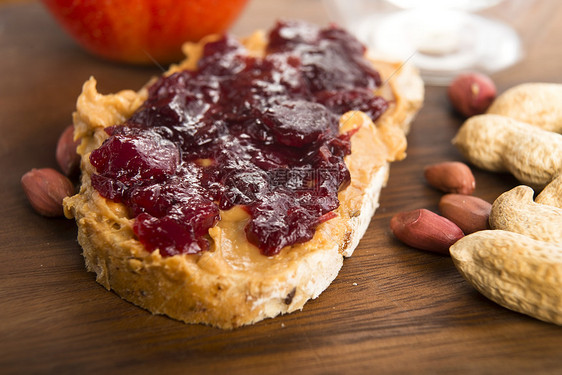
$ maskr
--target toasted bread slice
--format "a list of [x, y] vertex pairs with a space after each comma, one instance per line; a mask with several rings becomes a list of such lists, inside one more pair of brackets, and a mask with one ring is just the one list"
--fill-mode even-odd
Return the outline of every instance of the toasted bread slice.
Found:
[[[378, 93], [389, 100], [391, 107], [374, 123], [363, 112], [349, 112], [340, 117], [341, 132], [359, 128], [351, 139], [351, 154], [344, 159], [351, 174], [351, 184], [339, 193], [340, 206], [336, 210], [336, 217], [319, 225], [312, 240], [283, 248], [276, 256], [266, 257], [247, 241], [243, 230], [250, 217], [240, 206], [221, 212], [221, 220], [208, 232], [214, 243], [212, 249], [197, 254], [162, 257], [158, 251], [148, 252], [135, 237], [126, 207], [103, 198], [92, 186], [90, 177], [95, 171], [89, 160], [90, 152], [99, 147], [108, 136], [103, 128], [122, 123], [143, 103], [147, 95], [146, 87], [138, 91], [124, 91], [104, 96], [96, 92], [96, 81], [91, 77], [84, 85], [74, 114], [75, 136], [82, 141], [78, 151], [82, 158], [82, 176], [80, 193], [64, 201], [66, 216], [75, 218], [78, 226], [78, 240], [82, 247], [87, 269], [96, 273], [98, 282], [127, 300], [156, 314], [162, 314], [189, 323], [202, 323], [226, 329], [253, 323], [271, 317], [301, 309], [308, 300], [316, 297], [330, 285], [342, 266], [343, 258], [351, 255], [365, 232], [378, 204], [380, 191], [387, 181], [390, 162], [405, 157], [406, 137], [411, 121], [422, 105], [424, 93], [422, 81], [414, 68], [397, 63], [373, 60], [373, 64], [381, 74], [384, 82]], [[193, 69], [207, 38], [197, 44], [186, 44], [188, 58], [182, 63], [172, 67], [167, 74], [182, 69]], [[249, 53], [262, 54], [267, 42], [263, 33], [258, 32], [243, 41]]]

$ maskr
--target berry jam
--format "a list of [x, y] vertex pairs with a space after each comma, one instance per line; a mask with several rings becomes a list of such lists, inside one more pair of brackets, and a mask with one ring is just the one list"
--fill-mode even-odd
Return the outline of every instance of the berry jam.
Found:
[[268, 256], [278, 253], [283, 247], [310, 240], [319, 224], [334, 217], [333, 210], [339, 206], [338, 192], [350, 182], [350, 175], [343, 158], [350, 153], [350, 133], [339, 135], [339, 116], [350, 110], [363, 110], [375, 120], [386, 110], [388, 102], [372, 93], [381, 83], [380, 76], [363, 57], [364, 47], [348, 33], [334, 26], [322, 29], [300, 22], [279, 22], [269, 35], [269, 44], [264, 57], [250, 57], [238, 41], [228, 36], [206, 45], [196, 71], [181, 71], [160, 79], [149, 87], [147, 100], [125, 123], [105, 129], [110, 136], [99, 148], [91, 153], [90, 160], [98, 172], [92, 175], [92, 186], [105, 198], [125, 204], [134, 220], [133, 229], [140, 242], [150, 251], [159, 249], [162, 256], [197, 253], [211, 248], [208, 231], [220, 218], [220, 212], [241, 204], [251, 217], [245, 229], [248, 240]]

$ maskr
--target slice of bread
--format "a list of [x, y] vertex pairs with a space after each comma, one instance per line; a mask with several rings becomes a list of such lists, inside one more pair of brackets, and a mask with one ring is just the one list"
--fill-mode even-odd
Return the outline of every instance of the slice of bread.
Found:
[[[250, 217], [240, 206], [221, 212], [221, 220], [208, 232], [214, 243], [210, 250], [197, 254], [162, 257], [158, 251], [149, 253], [135, 237], [132, 228], [133, 219], [129, 218], [125, 206], [105, 199], [92, 187], [90, 177], [95, 171], [89, 160], [90, 152], [99, 147], [108, 136], [103, 128], [124, 122], [146, 100], [147, 88], [137, 91], [124, 91], [104, 96], [96, 92], [96, 81], [91, 77], [84, 85], [74, 114], [75, 136], [82, 141], [77, 150], [82, 157], [81, 188], [79, 194], [64, 200], [65, 214], [76, 219], [78, 227], [78, 241], [82, 247], [87, 269], [96, 273], [98, 282], [127, 300], [156, 314], [162, 314], [189, 323], [202, 323], [226, 329], [253, 323], [269, 317], [302, 309], [307, 300], [315, 298], [330, 285], [339, 272], [344, 258], [351, 255], [365, 232], [378, 205], [380, 191], [387, 181], [390, 162], [405, 157], [406, 137], [411, 121], [422, 105], [424, 93], [423, 83], [414, 67], [397, 63], [371, 60], [385, 81], [378, 93], [389, 101], [390, 108], [374, 123], [363, 112], [349, 112], [340, 117], [341, 132], [359, 128], [351, 139], [352, 150], [345, 160], [351, 175], [351, 184], [339, 193], [340, 206], [336, 210], [336, 217], [323, 223], [318, 227], [312, 240], [284, 248], [276, 256], [266, 257], [246, 240], [244, 228]], [[188, 58], [182, 63], [171, 68], [167, 75], [180, 69], [193, 69], [207, 39], [197, 44], [186, 44]], [[258, 32], [243, 41], [249, 53], [258, 55], [264, 52], [267, 41], [264, 33]]]

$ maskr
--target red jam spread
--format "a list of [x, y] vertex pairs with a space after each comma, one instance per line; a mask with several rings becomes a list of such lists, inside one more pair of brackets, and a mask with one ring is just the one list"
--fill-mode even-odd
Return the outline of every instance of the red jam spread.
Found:
[[350, 153], [350, 133], [339, 135], [339, 116], [350, 110], [363, 110], [374, 120], [385, 111], [388, 102], [372, 93], [381, 83], [380, 76], [364, 58], [365, 48], [347, 32], [334, 26], [322, 28], [299, 22], [279, 22], [269, 34], [269, 43], [264, 57], [251, 57], [237, 40], [228, 36], [205, 45], [203, 54], [195, 71], [181, 71], [160, 79], [149, 87], [147, 100], [125, 123], [105, 129], [109, 137], [100, 147], [91, 153], [90, 160], [97, 172], [91, 177], [92, 185], [104, 198], [125, 204], [134, 220], [133, 229], [140, 242], [150, 251], [159, 249], [162, 256], [197, 253], [211, 248], [208, 231], [220, 218], [220, 212], [241, 204], [249, 214], [250, 220], [245, 229], [248, 240], [268, 256], [278, 253], [283, 247], [310, 240], [319, 224], [334, 217], [333, 210], [339, 206], [338, 191], [349, 183], [350, 175], [343, 158]]

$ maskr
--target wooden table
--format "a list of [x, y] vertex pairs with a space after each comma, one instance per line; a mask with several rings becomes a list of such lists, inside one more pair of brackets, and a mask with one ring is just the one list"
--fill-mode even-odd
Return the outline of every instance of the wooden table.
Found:
[[[19, 177], [32, 167], [55, 167], [54, 150], [59, 133], [68, 125], [83, 81], [94, 74], [103, 93], [139, 87], [160, 70], [108, 63], [89, 56], [64, 35], [38, 3], [0, 5], [0, 162], [2, 175], [0, 193], [3, 210], [0, 221], [0, 373], [139, 373], [166, 372], [239, 374], [292, 373], [321, 374], [360, 373], [502, 373], [515, 374], [560, 373], [562, 369], [562, 328], [502, 308], [477, 293], [457, 272], [450, 258], [410, 249], [395, 240], [389, 230], [389, 218], [399, 211], [424, 207], [435, 210], [441, 194], [426, 185], [421, 171], [425, 164], [462, 158], [449, 142], [462, 121], [451, 112], [443, 87], [428, 87], [425, 105], [415, 122], [409, 138], [408, 159], [392, 165], [389, 185], [382, 191], [381, 206], [353, 257], [346, 260], [338, 278], [319, 298], [308, 303], [302, 311], [228, 332], [200, 325], [186, 325], [162, 316], [154, 316], [119, 298], [96, 283], [93, 274], [86, 272], [73, 220], [41, 218], [31, 210], [20, 187]], [[536, 30], [524, 61], [494, 76], [500, 91], [523, 81], [562, 81], [562, 13], [556, 1], [549, 1], [542, 25], [528, 24]], [[254, 0], [233, 30], [242, 35], [257, 27], [267, 27], [279, 16], [304, 18], [318, 23], [328, 20], [319, 0], [286, 1]], [[490, 201], [518, 183], [511, 177], [473, 169], [478, 183], [475, 195]]]

